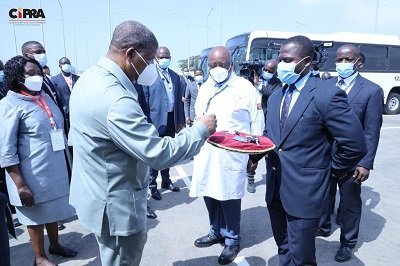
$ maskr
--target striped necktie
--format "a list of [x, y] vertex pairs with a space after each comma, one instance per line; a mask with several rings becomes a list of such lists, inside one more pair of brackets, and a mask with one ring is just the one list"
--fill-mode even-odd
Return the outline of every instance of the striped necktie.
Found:
[[280, 124], [280, 130], [283, 131], [285, 124], [287, 118], [289, 114], [289, 109], [293, 94], [294, 89], [296, 89], [296, 86], [293, 84], [291, 84], [288, 89], [285, 96], [282, 106]]

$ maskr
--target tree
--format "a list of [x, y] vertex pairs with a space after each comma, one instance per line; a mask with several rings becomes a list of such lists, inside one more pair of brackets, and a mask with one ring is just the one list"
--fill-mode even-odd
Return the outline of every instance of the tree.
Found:
[[[198, 68], [200, 61], [200, 55], [197, 55], [189, 57], [189, 70], [193, 70], [197, 68]], [[185, 68], [183, 67], [188, 67], [188, 62], [187, 58], [185, 59], [178, 60], [178, 67], [181, 69]]]

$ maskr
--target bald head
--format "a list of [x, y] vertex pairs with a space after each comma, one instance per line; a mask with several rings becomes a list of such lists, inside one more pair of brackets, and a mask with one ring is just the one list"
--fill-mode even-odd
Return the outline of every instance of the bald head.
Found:
[[275, 74], [277, 70], [278, 63], [275, 59], [271, 59], [267, 61], [263, 68], [263, 70], [269, 73], [274, 74]]
[[217, 46], [211, 49], [208, 59], [209, 63], [208, 63], [210, 68], [214, 68], [218, 66], [223, 67], [221, 68], [229, 69], [231, 65], [231, 57], [229, 51], [226, 47], [221, 46]]
[[31, 54], [38, 54], [47, 53], [42, 45], [42, 44], [36, 41], [29, 41], [27, 42], [26, 42], [22, 45], [21, 50], [22, 54], [26, 56], [26, 55]]
[[163, 46], [162, 46], [158, 48], [157, 54], [157, 58], [160, 59], [164, 58], [169, 59], [171, 58], [170, 52], [168, 48]]

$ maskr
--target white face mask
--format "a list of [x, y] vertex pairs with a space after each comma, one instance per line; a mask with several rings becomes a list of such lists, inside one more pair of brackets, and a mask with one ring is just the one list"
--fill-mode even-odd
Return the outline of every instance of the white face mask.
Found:
[[45, 53], [41, 53], [43, 54], [33, 54], [35, 60], [39, 62], [39, 63], [42, 67], [46, 66], [47, 62], [47, 57]]
[[228, 78], [229, 74], [229, 71], [226, 69], [218, 66], [211, 69], [210, 70], [210, 75], [212, 78], [216, 83], [220, 83], [224, 81]]
[[197, 83], [203, 83], [204, 79], [202, 75], [197, 75], [199, 76], [195, 76], [194, 78]]
[[30, 76], [25, 78], [24, 85], [29, 91], [37, 92], [41, 91], [43, 81], [43, 77], [38, 75], [34, 75], [36, 76]]
[[137, 74], [138, 75], [137, 82], [139, 84], [145, 86], [151, 86], [156, 80], [158, 76], [158, 75], [155, 63], [151, 64], [147, 64], [147, 63], [139, 53], [135, 50], [136, 53], [143, 61], [147, 65], [145, 69], [139, 74], [136, 68], [132, 62], [130, 62], [131, 65]]
[[185, 72], [187, 71], [183, 72], [183, 74], [186, 78], [187, 77], [189, 76], [189, 72]]
[[72, 69], [72, 66], [69, 64], [62, 64], [61, 67], [62, 71], [64, 71], [66, 73], [71, 73]]

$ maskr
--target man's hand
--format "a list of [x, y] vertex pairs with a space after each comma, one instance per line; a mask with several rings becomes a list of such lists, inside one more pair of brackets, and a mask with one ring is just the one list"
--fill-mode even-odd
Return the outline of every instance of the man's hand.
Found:
[[254, 85], [258, 86], [260, 84], [260, 80], [258, 75], [255, 70], [254, 68], [253, 71], [253, 77]]
[[216, 115], [214, 114], [207, 114], [200, 117], [197, 119], [197, 123], [198, 122], [204, 123], [207, 128], [210, 134], [210, 135], [216, 132], [217, 124]]
[[24, 185], [17, 188], [20, 199], [21, 202], [23, 206], [28, 207], [33, 207], [35, 203], [34, 204], [34, 199], [33, 194], [29, 188], [25, 185]]
[[181, 124], [177, 124], [176, 134], [177, 133], [178, 133], [183, 129], [183, 125]]
[[360, 184], [366, 180], [367, 180], [369, 176], [370, 170], [360, 166], [357, 166], [353, 175], [353, 176], [355, 179], [354, 183]]
[[189, 125], [190, 125], [190, 117], [186, 117], [185, 120], [186, 124]]

